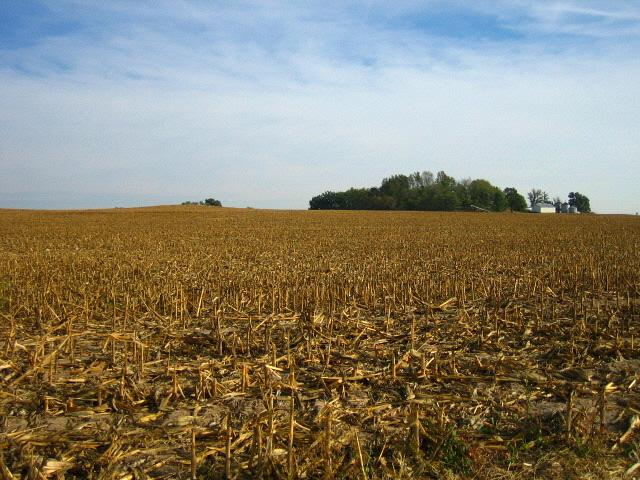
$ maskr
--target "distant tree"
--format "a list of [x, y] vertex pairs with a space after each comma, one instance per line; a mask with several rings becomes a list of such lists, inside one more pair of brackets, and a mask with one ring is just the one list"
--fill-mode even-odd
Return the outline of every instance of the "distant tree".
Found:
[[459, 188], [465, 184], [465, 192], [460, 191], [458, 194], [461, 199], [464, 198], [463, 205], [467, 209], [473, 206], [482, 208], [487, 210], [498, 211], [504, 211], [507, 207], [507, 202], [504, 193], [499, 188], [494, 186], [486, 180], [482, 179], [478, 179], [471, 181], [463, 180], [457, 184]]
[[497, 187], [493, 187], [492, 210], [498, 212], [504, 211], [508, 208], [508, 204], [505, 193]]
[[556, 211], [556, 213], [560, 213], [561, 211], [562, 200], [559, 196], [555, 196], [552, 201], [552, 203], [555, 207]]
[[310, 200], [310, 210], [323, 209], [338, 209], [340, 208], [338, 200], [338, 196], [336, 192], [331, 191], [327, 191], [314, 197]]
[[[406, 175], [398, 174], [383, 179], [379, 187], [361, 188], [353, 188], [339, 192], [327, 191], [312, 198], [309, 202], [309, 209], [398, 210], [442, 211], [471, 210], [471, 205], [492, 211], [503, 211], [509, 208], [514, 212], [526, 209], [526, 200], [513, 188], [503, 190], [482, 179], [465, 179], [457, 180], [441, 170], [435, 175], [427, 170]], [[549, 202], [549, 197], [547, 193], [539, 189], [534, 189], [529, 194], [532, 205], [538, 202]]]
[[506, 198], [507, 205], [511, 212], [516, 211], [524, 211], [527, 205], [524, 197], [518, 192], [516, 188], [509, 187], [504, 189], [504, 193]]
[[432, 172], [428, 171], [423, 171], [421, 175], [422, 186], [424, 187], [428, 187], [434, 184], [434, 176]]
[[180, 204], [183, 205], [191, 205], [210, 206], [214, 206], [221, 207], [222, 205], [220, 201], [212, 198], [207, 198], [207, 199], [199, 201], [185, 201]]
[[531, 207], [538, 203], [548, 203], [550, 202], [548, 194], [544, 191], [540, 189], [533, 188], [528, 194], [527, 193]]
[[449, 211], [458, 210], [461, 206], [460, 200], [455, 191], [451, 188], [441, 184], [438, 184], [435, 188], [431, 197], [427, 210], [440, 211]]
[[379, 195], [371, 198], [370, 209], [377, 210], [392, 210], [396, 208], [396, 200], [394, 197], [387, 195]]
[[581, 194], [578, 192], [569, 192], [569, 204], [577, 208], [579, 212], [584, 213], [590, 213], [591, 211], [589, 198], [585, 195]]
[[533, 188], [527, 194], [529, 202], [529, 206], [532, 207], [536, 204], [539, 203], [542, 196], [542, 190], [540, 189]]
[[428, 171], [424, 171], [422, 172], [415, 172], [409, 175], [409, 188], [412, 190], [418, 190], [433, 185], [434, 181], [434, 176], [432, 172]]
[[208, 206], [212, 206], [221, 207], [222, 205], [220, 201], [213, 198], [206, 198], [203, 203], [204, 205]]
[[470, 204], [486, 209], [490, 209], [493, 195], [493, 186], [487, 181], [482, 179], [472, 180], [468, 187], [469, 199]]
[[443, 171], [439, 171], [437, 174], [436, 179], [436, 183], [443, 186], [448, 188], [452, 188], [455, 187], [456, 183], [455, 179], [453, 177], [449, 176]]
[[473, 203], [471, 199], [471, 188], [472, 180], [469, 178], [465, 178], [456, 182], [455, 191], [459, 201], [462, 209], [469, 210], [472, 208], [471, 205]]
[[409, 196], [410, 186], [411, 182], [409, 177], [405, 175], [394, 175], [383, 180], [379, 190], [381, 194], [390, 196], [396, 199], [397, 204], [397, 208], [406, 209], [407, 207], [406, 203]]

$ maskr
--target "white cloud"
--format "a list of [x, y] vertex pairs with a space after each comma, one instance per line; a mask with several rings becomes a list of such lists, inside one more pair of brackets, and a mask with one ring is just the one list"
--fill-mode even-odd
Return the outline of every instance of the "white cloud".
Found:
[[[484, 177], [501, 186], [515, 186], [523, 191], [538, 185], [556, 195], [576, 190], [587, 193], [597, 211], [640, 211], [636, 188], [640, 147], [636, 139], [639, 114], [640, 63], [630, 53], [636, 46], [606, 41], [605, 27], [618, 21], [633, 22], [638, 8], [612, 9], [602, 2], [473, 2], [475, 11], [499, 17], [504, 26], [524, 32], [571, 33], [577, 14], [597, 17], [593, 43], [554, 42], [528, 37], [515, 41], [475, 41], [431, 35], [428, 31], [367, 21], [367, 16], [388, 17], [410, 14], [417, 5], [407, 1], [389, 11], [374, 3], [331, 4], [325, 9], [284, 8], [282, 4], [238, 4], [230, 9], [197, 2], [133, 3], [129, 2], [77, 3], [76, 19], [85, 27], [67, 36], [47, 38], [27, 48], [0, 52], [0, 110], [0, 160], [6, 175], [0, 176], [0, 203], [18, 205], [35, 192], [51, 192], [53, 207], [58, 197], [88, 206], [94, 193], [103, 204], [177, 201], [213, 195], [235, 206], [306, 208], [308, 198], [324, 190], [377, 184], [385, 175], [422, 169], [444, 170], [457, 177]], [[442, 8], [442, 2], [431, 2], [432, 8]], [[48, 206], [42, 195], [37, 206]], [[6, 66], [20, 64], [22, 71]]]

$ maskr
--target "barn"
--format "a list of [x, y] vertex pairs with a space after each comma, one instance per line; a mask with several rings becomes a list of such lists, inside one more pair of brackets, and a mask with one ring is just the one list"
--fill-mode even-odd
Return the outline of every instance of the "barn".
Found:
[[555, 205], [548, 203], [536, 203], [532, 208], [532, 212], [537, 213], [556, 213], [556, 209]]

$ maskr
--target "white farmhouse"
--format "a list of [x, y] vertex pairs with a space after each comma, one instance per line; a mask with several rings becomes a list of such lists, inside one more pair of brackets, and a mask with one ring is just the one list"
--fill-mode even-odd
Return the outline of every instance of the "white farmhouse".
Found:
[[556, 209], [555, 205], [548, 203], [535, 203], [532, 208], [532, 212], [537, 213], [556, 213]]

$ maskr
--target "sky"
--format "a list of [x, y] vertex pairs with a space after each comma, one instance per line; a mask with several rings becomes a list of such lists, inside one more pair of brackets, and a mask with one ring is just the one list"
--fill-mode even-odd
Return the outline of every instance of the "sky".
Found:
[[500, 187], [515, 187], [523, 194], [536, 187], [563, 198], [572, 190], [589, 196], [593, 211], [604, 213], [636, 213], [640, 207], [640, 0], [395, 0], [253, 1], [121, 0], [0, 0], [0, 208], [90, 208], [166, 204], [213, 197], [230, 207], [306, 209], [310, 198], [327, 190], [375, 186], [392, 174], [442, 170], [456, 178], [483, 178]]

